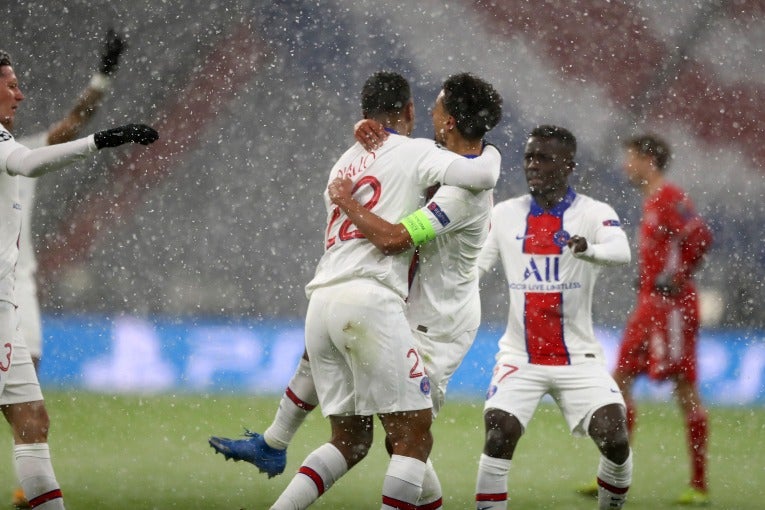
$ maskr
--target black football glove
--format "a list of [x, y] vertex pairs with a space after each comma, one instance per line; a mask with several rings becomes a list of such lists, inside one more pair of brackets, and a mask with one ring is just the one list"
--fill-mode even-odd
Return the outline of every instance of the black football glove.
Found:
[[120, 35], [110, 28], [107, 32], [104, 42], [101, 57], [100, 72], [108, 76], [112, 74], [117, 69], [120, 55], [127, 46], [127, 44]]
[[116, 147], [130, 142], [145, 145], [151, 144], [159, 138], [158, 132], [150, 126], [142, 124], [130, 124], [103, 131], [96, 132], [94, 135], [95, 143], [98, 149], [102, 149], [108, 147]]

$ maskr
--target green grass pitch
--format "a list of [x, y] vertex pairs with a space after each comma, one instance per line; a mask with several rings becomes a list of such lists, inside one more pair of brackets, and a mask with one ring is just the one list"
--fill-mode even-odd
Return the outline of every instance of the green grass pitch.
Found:
[[[247, 463], [226, 461], [206, 444], [209, 435], [239, 436], [244, 426], [260, 432], [269, 423], [278, 402], [276, 398], [212, 395], [113, 396], [79, 392], [48, 392], [46, 397], [53, 424], [50, 439], [54, 464], [69, 510], [113, 509], [265, 509], [274, 501], [309, 452], [328, 438], [328, 423], [315, 411], [298, 433], [290, 449], [286, 473], [270, 480]], [[557, 408], [543, 403], [519, 445], [509, 479], [510, 508], [539, 509], [596, 509], [595, 500], [579, 496], [573, 489], [594, 477], [598, 457], [591, 440], [571, 437]], [[709, 471], [713, 508], [743, 510], [765, 508], [765, 408], [712, 408], [710, 412]], [[627, 508], [656, 510], [674, 508], [671, 502], [687, 482], [689, 470], [682, 424], [678, 411], [671, 404], [643, 404], [634, 444], [635, 472]], [[445, 509], [472, 509], [476, 467], [482, 444], [481, 401], [449, 401], [434, 426], [435, 445], [432, 457], [444, 488]], [[378, 421], [375, 444], [369, 457], [344, 477], [312, 507], [326, 509], [375, 509], [380, 507], [380, 489], [387, 462]], [[0, 463], [0, 508], [7, 507], [15, 480], [11, 460], [11, 442], [9, 430], [1, 438], [6, 460]]]

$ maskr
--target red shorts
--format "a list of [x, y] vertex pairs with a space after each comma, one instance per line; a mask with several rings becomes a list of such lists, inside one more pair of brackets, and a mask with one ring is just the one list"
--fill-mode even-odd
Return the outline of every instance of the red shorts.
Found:
[[678, 298], [668, 299], [658, 296], [640, 297], [636, 309], [627, 321], [617, 363], [618, 370], [629, 375], [648, 374], [652, 379], [661, 380], [669, 379], [681, 375], [690, 382], [697, 382], [696, 344], [699, 328], [698, 300], [694, 292]]

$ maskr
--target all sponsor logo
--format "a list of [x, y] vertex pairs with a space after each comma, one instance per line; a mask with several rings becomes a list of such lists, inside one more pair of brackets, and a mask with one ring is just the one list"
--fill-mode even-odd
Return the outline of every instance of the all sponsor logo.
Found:
[[8, 141], [12, 139], [12, 135], [8, 132], [3, 130], [0, 130], [0, 142]]
[[559, 257], [555, 257], [533, 258], [534, 257], [529, 258], [529, 263], [524, 272], [524, 281], [531, 279], [540, 282], [560, 282], [559, 265]]

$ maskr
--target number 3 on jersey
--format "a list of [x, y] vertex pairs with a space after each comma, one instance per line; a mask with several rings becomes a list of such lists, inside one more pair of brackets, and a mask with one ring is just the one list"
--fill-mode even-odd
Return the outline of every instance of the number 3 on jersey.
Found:
[[[325, 249], [329, 249], [335, 244], [337, 240], [343, 241], [364, 238], [364, 235], [354, 227], [353, 223], [346, 217], [339, 207], [335, 206], [331, 211], [331, 215], [326, 232], [326, 238]], [[368, 186], [371, 190], [371, 196], [362, 206], [370, 211], [377, 204], [381, 195], [381, 184], [375, 176], [365, 176], [358, 181], [353, 187], [352, 194], [356, 194], [356, 192], [364, 186]], [[340, 223], [338, 228], [338, 222], [342, 218], [346, 218]]]

